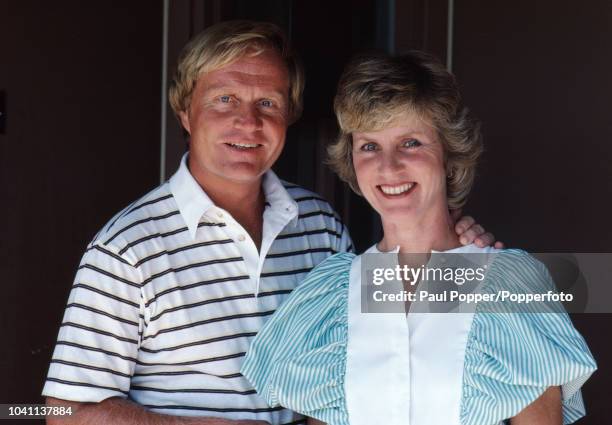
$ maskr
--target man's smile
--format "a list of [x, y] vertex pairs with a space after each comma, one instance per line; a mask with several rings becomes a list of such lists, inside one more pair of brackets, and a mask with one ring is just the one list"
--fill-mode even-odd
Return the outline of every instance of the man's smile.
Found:
[[262, 144], [252, 143], [240, 143], [229, 142], [224, 144], [228, 146], [231, 148], [243, 151], [258, 148], [262, 146]]

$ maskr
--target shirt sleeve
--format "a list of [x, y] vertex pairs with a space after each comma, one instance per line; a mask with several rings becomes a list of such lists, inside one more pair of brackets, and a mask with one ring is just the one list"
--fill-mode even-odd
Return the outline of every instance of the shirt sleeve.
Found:
[[338, 245], [336, 249], [337, 252], [345, 252], [354, 253], [355, 251], [354, 246], [347, 227], [344, 223], [340, 223], [341, 227], [341, 236], [338, 241]]
[[94, 242], [89, 247], [82, 258], [71, 290], [42, 394], [61, 399], [83, 402], [99, 402], [110, 397], [127, 397], [139, 347], [143, 326], [144, 303], [141, 292], [141, 274], [130, 263], [107, 246]]
[[343, 386], [346, 358], [347, 326], [347, 299], [350, 265], [355, 255], [340, 253], [329, 257], [315, 268], [295, 290], [268, 321], [252, 342], [240, 371], [271, 407], [282, 406], [329, 424], [348, 425]]
[[[576, 329], [560, 303], [519, 303], [498, 301], [491, 303], [479, 304], [466, 349], [462, 411], [462, 421], [465, 425], [492, 423], [515, 416], [551, 386], [560, 386], [562, 393], [563, 424], [572, 423], [585, 415], [585, 409], [579, 389], [597, 368], [596, 363], [585, 341]], [[495, 294], [502, 290], [508, 290], [512, 293], [541, 294], [556, 290], [553, 281], [545, 266], [525, 252], [510, 250], [498, 255], [487, 274], [487, 284], [483, 292]]]

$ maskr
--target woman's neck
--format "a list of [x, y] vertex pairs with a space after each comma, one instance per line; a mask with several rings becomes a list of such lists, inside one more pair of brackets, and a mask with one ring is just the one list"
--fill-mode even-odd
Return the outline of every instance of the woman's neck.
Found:
[[378, 246], [381, 251], [390, 251], [399, 245], [401, 253], [429, 253], [433, 250], [439, 251], [443, 251], [455, 248], [461, 246], [457, 235], [454, 229], [454, 223], [448, 210], [444, 208], [438, 208], [436, 212], [427, 214], [416, 220], [410, 217], [400, 220], [388, 220], [382, 219], [384, 235], [383, 239], [379, 242]]

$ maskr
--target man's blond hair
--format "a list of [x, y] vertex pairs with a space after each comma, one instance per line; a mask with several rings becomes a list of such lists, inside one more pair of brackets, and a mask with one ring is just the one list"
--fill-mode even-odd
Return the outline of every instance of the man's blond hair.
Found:
[[277, 26], [270, 23], [241, 20], [242, 21], [228, 21], [213, 25], [196, 36], [185, 46], [180, 55], [175, 75], [169, 89], [169, 101], [176, 115], [189, 109], [192, 93], [198, 79], [202, 74], [216, 70], [228, 65], [246, 55], [255, 56], [261, 54], [264, 50], [272, 48], [278, 53], [286, 65], [289, 79], [288, 103], [289, 122], [293, 123], [300, 117], [302, 110], [302, 94], [304, 86], [304, 73], [299, 59], [291, 48], [283, 31]]

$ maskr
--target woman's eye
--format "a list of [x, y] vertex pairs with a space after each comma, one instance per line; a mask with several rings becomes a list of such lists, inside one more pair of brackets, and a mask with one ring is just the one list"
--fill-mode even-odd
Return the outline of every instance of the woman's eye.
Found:
[[374, 151], [378, 148], [377, 147], [375, 143], [367, 143], [363, 145], [362, 145], [360, 149], [363, 151]]
[[421, 146], [422, 144], [421, 142], [415, 139], [408, 139], [410, 140], [406, 140], [403, 142], [403, 146], [409, 148]]
[[260, 104], [265, 107], [272, 107], [273, 105], [272, 101], [265, 99], [263, 100], [261, 100]]

